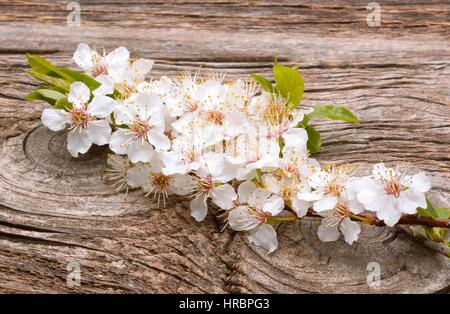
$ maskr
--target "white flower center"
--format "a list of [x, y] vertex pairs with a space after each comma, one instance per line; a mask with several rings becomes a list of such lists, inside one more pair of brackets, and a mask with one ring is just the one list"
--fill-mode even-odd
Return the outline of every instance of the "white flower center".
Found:
[[151, 181], [154, 188], [156, 192], [162, 193], [166, 194], [166, 191], [170, 183], [170, 177], [165, 175], [161, 173], [151, 173]]
[[92, 74], [95, 78], [96, 77], [100, 75], [103, 74], [107, 75], [108, 73], [107, 65], [102, 62], [97, 62], [96, 64], [95, 62], [94, 69], [92, 70]]
[[136, 92], [136, 86], [131, 84], [126, 83], [128, 82], [122, 82], [124, 83], [116, 84], [115, 86], [120, 93], [121, 95], [121, 97], [125, 98], [125, 99], [132, 95], [132, 94]]
[[332, 210], [332, 214], [329, 218], [328, 221], [328, 225], [331, 226], [335, 226], [339, 224], [344, 218], [349, 217], [350, 213], [350, 211], [346, 202], [341, 202], [336, 205], [336, 207]]
[[197, 152], [193, 149], [190, 149], [185, 155], [186, 161], [191, 162], [193, 162], [197, 160], [198, 156]]
[[90, 116], [85, 109], [86, 108], [73, 108], [70, 112], [71, 117], [72, 121], [72, 127], [75, 128], [79, 127], [83, 128], [87, 128], [87, 123], [94, 118]]
[[404, 188], [398, 180], [394, 178], [389, 181], [386, 181], [383, 185], [385, 192], [389, 195], [391, 195], [397, 198], [399, 197], [401, 192], [406, 189]]
[[138, 119], [133, 122], [134, 123], [130, 126], [130, 130], [135, 133], [135, 137], [138, 138], [148, 139], [147, 138], [147, 133], [150, 129], [151, 127], [148, 121], [140, 120]]
[[215, 185], [213, 181], [210, 177], [206, 177], [208, 178], [202, 178], [198, 179], [198, 187], [199, 191], [207, 193], [211, 192]]
[[344, 188], [344, 186], [335, 181], [331, 181], [326, 187], [325, 190], [326, 194], [332, 195], [335, 196], [339, 196], [343, 190]]
[[284, 170], [286, 174], [297, 177], [298, 176], [300, 175], [299, 169], [297, 168], [296, 164], [292, 163], [289, 163], [285, 165]]
[[187, 105], [187, 112], [193, 112], [197, 110], [199, 106], [198, 105], [197, 103], [193, 102], [188, 102]]
[[207, 112], [207, 115], [206, 120], [210, 122], [217, 125], [223, 125], [224, 116], [221, 111], [215, 110], [211, 110]]

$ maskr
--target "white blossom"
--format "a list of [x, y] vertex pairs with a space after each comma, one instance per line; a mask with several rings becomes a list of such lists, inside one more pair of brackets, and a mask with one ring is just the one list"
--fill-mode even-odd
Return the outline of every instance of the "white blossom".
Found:
[[41, 118], [43, 124], [53, 131], [60, 131], [69, 127], [67, 148], [70, 154], [74, 157], [78, 157], [78, 154], [85, 154], [93, 144], [102, 145], [109, 143], [111, 130], [109, 123], [106, 119], [111, 113], [116, 105], [116, 101], [109, 97], [102, 95], [95, 95], [90, 103], [89, 102], [91, 95], [89, 88], [82, 82], [75, 82], [70, 85], [70, 91], [68, 97], [68, 101], [72, 104], [72, 108], [62, 109], [56, 109], [50, 108], [44, 109]]
[[109, 154], [107, 160], [107, 166], [105, 170], [105, 175], [111, 184], [111, 185], [115, 192], [125, 191], [127, 194], [130, 187], [130, 176], [129, 178], [130, 171], [134, 166], [126, 157], [119, 155], [113, 154]]
[[263, 181], [265, 186], [269, 191], [282, 197], [287, 204], [294, 210], [298, 217], [304, 217], [307, 213], [308, 209], [310, 206], [310, 202], [299, 198], [299, 194], [303, 192], [309, 192], [310, 188], [307, 182], [303, 182], [294, 177], [287, 177], [286, 175], [277, 173], [272, 173], [264, 176]]
[[275, 230], [272, 225], [268, 224], [269, 220], [274, 216], [278, 215], [284, 209], [284, 201], [280, 196], [272, 194], [269, 190], [258, 187], [250, 181], [245, 181], [238, 187], [238, 201], [236, 206], [228, 213], [228, 222], [231, 228], [238, 231], [249, 231], [248, 238], [250, 242], [263, 247], [271, 253], [277, 248], [278, 244]]
[[320, 212], [333, 209], [338, 203], [340, 195], [348, 190], [349, 187], [352, 180], [351, 171], [347, 166], [336, 166], [332, 165], [323, 170], [311, 174], [308, 178], [308, 182], [313, 191], [309, 192], [308, 191], [299, 193], [299, 198], [308, 201], [313, 201], [313, 208], [315, 212]]
[[74, 62], [84, 71], [88, 74], [97, 77], [100, 75], [106, 75], [115, 81], [122, 77], [129, 61], [130, 53], [125, 47], [119, 47], [107, 54], [104, 52], [102, 56], [95, 50], [90, 48], [86, 43], [80, 43], [77, 48], [73, 56]]
[[149, 162], [155, 155], [155, 151], [163, 151], [170, 148], [170, 140], [164, 133], [165, 126], [163, 106], [158, 96], [147, 93], [140, 93], [136, 98], [135, 103], [125, 102], [118, 105], [114, 111], [115, 121], [119, 128], [112, 135], [110, 143], [111, 150], [119, 154], [127, 154], [129, 159], [134, 163], [140, 162]]
[[351, 245], [355, 241], [357, 240], [361, 229], [358, 223], [351, 220], [353, 214], [358, 214], [364, 211], [362, 204], [360, 204], [353, 194], [346, 192], [342, 194], [334, 208], [318, 213], [324, 217], [321, 222], [321, 224], [318, 229], [318, 236], [320, 240], [326, 242], [338, 240], [340, 234], [339, 231], [343, 234], [345, 242]]
[[190, 178], [178, 174], [172, 175], [166, 175], [162, 172], [163, 164], [161, 160], [157, 157], [145, 163], [140, 163], [128, 171], [128, 182], [131, 187], [140, 187], [147, 196], [153, 195], [153, 198], [157, 200], [159, 206], [162, 198], [164, 206], [166, 205], [166, 200], [171, 194], [184, 195], [188, 193], [183, 187], [191, 182]]
[[354, 185], [358, 200], [362, 203], [367, 210], [375, 212], [378, 218], [383, 220], [389, 226], [396, 225], [402, 214], [415, 214], [418, 207], [427, 208], [425, 194], [431, 187], [430, 179], [422, 172], [416, 174], [411, 176], [403, 173], [396, 169], [386, 167], [382, 162], [373, 166], [372, 176], [363, 177], [356, 181]]
[[230, 228], [247, 233], [249, 242], [264, 248], [271, 254], [278, 246], [277, 234], [274, 225], [280, 221], [295, 221], [311, 214], [322, 217], [317, 238], [325, 242], [338, 240], [341, 235], [346, 243], [351, 244], [357, 240], [361, 231], [360, 223], [370, 223], [373, 217], [362, 212], [371, 211], [389, 226], [394, 226], [403, 214], [416, 214], [418, 207], [427, 207], [425, 194], [432, 187], [429, 178], [422, 172], [408, 176], [402, 171], [379, 164], [375, 165], [371, 176], [357, 177], [352, 166], [320, 165], [318, 161], [310, 157], [307, 148], [308, 134], [303, 126], [313, 109], [295, 107], [277, 92], [261, 92], [256, 82], [243, 80], [226, 81], [222, 75], [201, 78], [198, 73], [182, 75], [176, 78], [145, 79], [153, 66], [153, 61], [140, 58], [131, 60], [129, 51], [124, 46], [107, 53], [100, 53], [81, 42], [73, 56], [75, 63], [101, 85], [92, 91], [82, 82], [72, 82], [67, 98], [69, 105], [44, 109], [41, 117], [42, 123], [53, 131], [67, 130], [67, 149], [73, 157], [86, 153], [93, 144], [108, 145], [114, 153], [107, 156], [106, 178], [116, 192], [139, 188], [159, 204], [165, 206], [168, 198], [177, 194], [190, 200], [191, 216], [198, 222], [205, 220], [210, 204], [218, 207]]
[[151, 70], [153, 66], [154, 62], [151, 60], [140, 58], [128, 64], [126, 68], [116, 77], [114, 86], [120, 93], [122, 97], [127, 98], [137, 95], [139, 90], [143, 90], [145, 89], [139, 85], [145, 85], [145, 77]]

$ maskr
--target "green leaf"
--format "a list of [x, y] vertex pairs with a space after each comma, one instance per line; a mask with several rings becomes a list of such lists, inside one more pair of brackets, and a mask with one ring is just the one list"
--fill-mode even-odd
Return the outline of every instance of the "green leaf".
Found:
[[434, 228], [425, 228], [426, 233], [428, 238], [433, 241], [441, 242], [443, 241], [444, 233], [445, 229], [436, 227], [432, 227]]
[[49, 76], [60, 78], [62, 78], [70, 82], [76, 81], [71, 77], [71, 76], [65, 73], [59, 68], [51, 63], [51, 62], [40, 56], [36, 55], [27, 54], [28, 62], [29, 64], [35, 72]]
[[67, 97], [63, 94], [57, 91], [48, 89], [38, 89], [36, 92], [47, 98], [53, 99], [56, 101], [57, 101], [62, 98], [63, 98]]
[[102, 84], [98, 82], [98, 81], [91, 77], [85, 74], [66, 68], [60, 68], [60, 71], [71, 77], [74, 81], [80, 81], [82, 82], [92, 91], [96, 89]]
[[310, 119], [315, 118], [326, 118], [334, 120], [340, 120], [353, 123], [358, 125], [358, 119], [354, 116], [352, 112], [346, 108], [342, 106], [323, 105], [319, 106], [315, 106], [314, 111], [307, 115]]
[[440, 208], [433, 206], [433, 205], [427, 198], [427, 208], [417, 208], [417, 210], [418, 214], [424, 217], [437, 218], [441, 218], [446, 219], [450, 218], [450, 208]]
[[56, 102], [54, 99], [47, 98], [45, 97], [36, 90], [34, 90], [27, 95], [25, 99], [30, 101], [37, 100], [41, 100], [46, 102], [53, 106]]
[[320, 133], [313, 128], [312, 126], [308, 125], [305, 128], [306, 132], [307, 130], [308, 138], [307, 147], [310, 153], [313, 154], [318, 153], [320, 150], [321, 144], [321, 140]]
[[28, 64], [32, 67], [33, 70], [42, 74], [47, 74], [51, 72], [52, 72], [52, 67], [53, 65], [47, 60], [41, 57], [36, 55], [32, 55], [27, 53]]
[[68, 101], [67, 97], [66, 97], [59, 99], [53, 107], [55, 109], [66, 109], [68, 110], [72, 108], [74, 106]]
[[52, 105], [53, 105], [60, 99], [65, 97], [66, 96], [58, 91], [56, 91], [51, 89], [37, 88], [37, 89], [33, 91], [26, 96], [26, 100], [31, 100], [29, 101], [36, 100], [42, 100], [47, 102]]
[[292, 68], [280, 65], [277, 62], [273, 67], [273, 74], [276, 85], [275, 89], [278, 94], [285, 98], [288, 102], [288, 106], [292, 109], [297, 107], [301, 102], [304, 90], [304, 83], [300, 73], [296, 67]]
[[274, 89], [272, 83], [266, 78], [260, 75], [256, 74], [252, 74], [253, 79], [258, 82], [265, 91], [272, 93], [274, 92]]
[[50, 85], [41, 85], [43, 86], [39, 86], [35, 89], [37, 90], [44, 89], [50, 90], [57, 91], [63, 94], [66, 92], [66, 91], [58, 87]]
[[440, 208], [434, 207], [435, 211], [437, 214], [437, 218], [441, 218], [446, 219], [450, 218], [450, 208]]
[[48, 84], [50, 84], [61, 89], [65, 91], [69, 91], [70, 86], [70, 82], [67, 81], [61, 78], [57, 78], [47, 75], [37, 72], [33, 70], [31, 70], [26, 72], [30, 74], [37, 79], [38, 79]]
[[431, 202], [427, 199], [426, 201], [427, 203], [427, 207], [425, 208], [417, 208], [417, 210], [418, 214], [424, 217], [435, 218], [439, 217], [438, 216], [438, 214], [435, 209]]
[[299, 124], [298, 122], [297, 128], [300, 127], [306, 128], [308, 126], [309, 120], [308, 116], [306, 115], [305, 114], [303, 119]]

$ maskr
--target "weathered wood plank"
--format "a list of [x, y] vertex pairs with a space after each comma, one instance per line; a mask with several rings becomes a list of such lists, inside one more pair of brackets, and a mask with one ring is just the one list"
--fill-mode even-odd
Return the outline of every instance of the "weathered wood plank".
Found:
[[[0, 156], [0, 291], [9, 292], [378, 292], [428, 292], [445, 291], [450, 286], [449, 261], [442, 256], [387, 228], [367, 228], [358, 244], [350, 247], [341, 242], [325, 244], [319, 242], [316, 235], [317, 222], [309, 218], [300, 225], [283, 225], [279, 227], [280, 249], [272, 255], [246, 244], [244, 237], [229, 232], [219, 233], [213, 217], [201, 224], [193, 222], [184, 204], [173, 200], [168, 208], [159, 211], [136, 191], [127, 195], [113, 195], [101, 181], [105, 150], [100, 148], [80, 160], [71, 160], [63, 148], [63, 137], [38, 126], [40, 113], [46, 104], [24, 102], [23, 98], [38, 83], [23, 72], [26, 68], [25, 51], [43, 54], [60, 65], [72, 65], [70, 59], [77, 43], [83, 41], [100, 48], [125, 45], [136, 55], [155, 59], [154, 76], [175, 75], [182, 70], [202, 68], [202, 72], [225, 71], [230, 79], [256, 72], [268, 75], [274, 55], [285, 63], [299, 63], [306, 83], [305, 105], [332, 103], [348, 106], [360, 117], [360, 126], [324, 121], [315, 122], [323, 136], [323, 150], [317, 157], [320, 161], [358, 162], [363, 170], [378, 161], [406, 162], [429, 173], [433, 182], [432, 198], [441, 205], [449, 206], [450, 152], [450, 61], [449, 4], [441, 1], [403, 5], [398, 1], [383, 2], [382, 28], [372, 29], [365, 24], [367, 2], [349, 4], [344, 1], [306, 2], [233, 1], [145, 2], [122, 3], [82, 1], [82, 28], [70, 28], [65, 25], [65, 3], [48, 3], [44, 1], [9, 1], [0, 5], [0, 33], [4, 43], [0, 49], [0, 140], [3, 144]], [[372, 290], [366, 285], [367, 262], [380, 262], [383, 281], [379, 290]], [[82, 286], [73, 288], [66, 285], [66, 264], [74, 260], [81, 264]]]
[[[79, 1], [83, 26], [159, 28], [210, 29], [233, 30], [237, 29], [270, 30], [274, 32], [293, 31], [321, 34], [328, 32], [333, 33], [353, 33], [357, 31], [367, 32], [366, 18], [368, 1], [361, 0], [351, 1], [292, 1], [288, 0], [276, 1], [238, 1], [234, 0], [220, 1], [135, 1], [124, 4], [123, 1], [111, 1]], [[422, 1], [382, 1], [383, 28], [376, 31], [386, 34], [423, 33], [430, 32], [448, 34], [449, 18], [449, 3], [441, 0], [427, 1], [425, 5]], [[70, 11], [67, 7], [67, 1], [54, 1], [50, 2], [37, 0], [28, 1], [12, 0], [0, 5], [0, 21], [15, 21], [38, 22], [46, 24], [63, 25]]]

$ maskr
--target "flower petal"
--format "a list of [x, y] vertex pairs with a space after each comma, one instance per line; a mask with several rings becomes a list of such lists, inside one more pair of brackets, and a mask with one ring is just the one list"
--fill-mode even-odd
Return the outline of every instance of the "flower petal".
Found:
[[257, 188], [250, 196], [247, 201], [248, 204], [256, 208], [261, 209], [263, 205], [268, 198], [271, 194], [269, 190], [261, 188]]
[[331, 179], [331, 175], [323, 171], [319, 171], [319, 172], [312, 174], [308, 179], [308, 181], [311, 187], [312, 188], [321, 190], [325, 188], [327, 184]]
[[262, 205], [262, 210], [274, 216], [278, 215], [281, 211], [283, 211], [285, 205], [284, 202], [283, 198], [277, 195], [271, 195]]
[[307, 201], [316, 201], [322, 198], [323, 197], [323, 193], [319, 193], [314, 191], [311, 192], [307, 191], [302, 191], [304, 192], [299, 192], [297, 195], [298, 198]]
[[41, 116], [41, 120], [44, 126], [48, 128], [53, 131], [59, 131], [65, 129], [67, 125], [71, 121], [71, 117], [69, 113], [63, 110], [53, 109], [47, 108], [45, 109], [44, 109]]
[[381, 184], [379, 184], [369, 177], [362, 177], [354, 182], [352, 186], [353, 186], [354, 190], [356, 193], [357, 200], [363, 205], [366, 210], [372, 211], [376, 211], [379, 207], [379, 199], [386, 195], [386, 194]]
[[229, 209], [233, 207], [233, 201], [237, 200], [237, 195], [235, 191], [231, 185], [229, 184], [223, 184], [213, 189], [211, 195], [212, 201], [218, 206], [223, 209]]
[[171, 176], [172, 184], [171, 183], [171, 188], [175, 194], [180, 195], [185, 195], [190, 194], [194, 190], [197, 185], [197, 181], [193, 178], [190, 176], [183, 175], [179, 174], [174, 174], [176, 175]]
[[241, 183], [238, 188], [238, 198], [240, 203], [243, 204], [248, 202], [248, 200], [252, 194], [257, 188], [255, 184], [253, 182], [249, 181], [245, 181]]
[[109, 145], [110, 149], [114, 152], [118, 154], [126, 154], [128, 150], [128, 145], [132, 136], [127, 130], [122, 129], [118, 129], [112, 134]]
[[68, 133], [68, 140], [67, 147], [70, 154], [74, 157], [78, 157], [79, 153], [83, 154], [87, 152], [91, 146], [93, 142], [91, 135], [84, 129], [78, 127]]
[[308, 140], [308, 136], [306, 130], [303, 128], [291, 128], [284, 132], [282, 136], [284, 140], [285, 146], [288, 146], [297, 147], [301, 149], [305, 147]]
[[128, 184], [132, 187], [142, 187], [146, 183], [149, 178], [148, 174], [142, 166], [134, 166], [136, 167], [131, 167], [128, 171], [127, 176]]
[[131, 125], [134, 121], [137, 115], [137, 114], [136, 110], [134, 106], [128, 103], [120, 103], [113, 109], [116, 124], [119, 125], [125, 124], [126, 125]]
[[115, 100], [109, 97], [100, 95], [96, 95], [93, 99], [89, 105], [88, 104], [87, 111], [88, 113], [99, 118], [105, 118], [111, 114], [115, 107], [117, 103]]
[[417, 214], [417, 207], [426, 208], [427, 206], [425, 194], [411, 187], [406, 190], [401, 192], [398, 198], [398, 207], [400, 211], [406, 214]]
[[307, 201], [301, 199], [296, 196], [295, 195], [292, 199], [292, 208], [296, 213], [299, 218], [304, 217], [307, 213], [310, 203]]
[[166, 166], [162, 169], [163, 174], [166, 175], [180, 174], [183, 175], [187, 174], [191, 169], [190, 168], [188, 165], [181, 161], [177, 161], [172, 163], [171, 163]]
[[348, 206], [350, 211], [355, 214], [359, 214], [363, 212], [364, 212], [365, 208], [364, 207], [357, 199], [353, 198], [352, 199], [348, 199]]
[[279, 193], [282, 186], [282, 184], [272, 175], [268, 174], [263, 176], [263, 181], [266, 188], [271, 192], [277, 194]]
[[206, 193], [199, 193], [190, 203], [191, 215], [196, 221], [200, 222], [204, 220], [207, 214]]
[[170, 147], [170, 141], [168, 137], [163, 133], [156, 130], [151, 130], [146, 134], [148, 134], [148, 138], [149, 142], [155, 146], [156, 150], [168, 150]]
[[73, 57], [74, 62], [82, 69], [86, 72], [89, 72], [94, 67], [92, 51], [88, 45], [84, 43], [79, 43]]
[[222, 154], [217, 153], [213, 152], [209, 152], [205, 154], [204, 154], [202, 159], [204, 163], [208, 173], [213, 177], [219, 177], [223, 172], [225, 162]]
[[337, 204], [338, 201], [336, 197], [332, 196], [325, 196], [325, 197], [315, 202], [314, 201], [313, 207], [314, 211], [319, 212], [320, 212], [333, 209]]
[[431, 188], [431, 181], [427, 175], [425, 173], [421, 172], [417, 174], [415, 174], [412, 178], [411, 187], [412, 187], [421, 192], [424, 193], [430, 190]]
[[[140, 119], [145, 121], [149, 119], [151, 115], [157, 113], [161, 113], [163, 107], [162, 103], [160, 99], [157, 95], [152, 93], [142, 92], [137, 95], [135, 103], [136, 103], [136, 107], [137, 113]], [[157, 123], [161, 123], [161, 121], [154, 120], [151, 124]], [[156, 119], [160, 119], [159, 115]]]
[[377, 217], [382, 220], [386, 223], [386, 225], [391, 227], [395, 225], [398, 221], [400, 218], [402, 214], [400, 210], [396, 207], [396, 201], [395, 197], [385, 196], [381, 198], [380, 197], [379, 202], [380, 205], [376, 213]]
[[153, 61], [141, 58], [140, 58], [135, 61], [134, 61], [132, 66], [132, 70], [138, 72], [140, 76], [144, 76], [149, 72], [150, 72], [154, 64], [154, 62]]
[[344, 236], [345, 242], [346, 242], [351, 245], [352, 243], [358, 239], [359, 234], [361, 231], [361, 229], [358, 223], [350, 220], [351, 219], [347, 217], [342, 220], [342, 221], [340, 225], [340, 229]]
[[101, 85], [93, 91], [93, 95], [95, 96], [99, 95], [104, 96], [109, 94], [113, 94], [114, 90], [114, 82], [111, 78], [111, 77], [105, 74], [100, 74], [95, 78]]
[[[223, 166], [222, 170], [220, 173], [216, 173], [216, 175], [213, 175], [214, 180], [216, 180], [224, 183], [227, 182], [231, 181], [232, 179], [236, 178], [237, 174], [237, 173], [242, 166], [243, 165], [239, 164], [233, 163], [227, 160], [223, 160], [222, 162], [222, 166]], [[191, 167], [195, 165], [194, 163]], [[198, 170], [198, 165], [197, 168]]]
[[155, 152], [153, 148], [149, 143], [145, 141], [143, 142], [139, 140], [138, 140], [131, 142], [128, 146], [127, 154], [131, 162], [135, 163], [140, 162], [147, 162], [151, 160], [154, 156]]
[[249, 231], [248, 240], [255, 245], [260, 246], [268, 250], [268, 253], [271, 253], [276, 250], [278, 246], [277, 235], [275, 229], [271, 225], [267, 224], [263, 224]]
[[250, 215], [247, 206], [239, 206], [229, 211], [228, 218], [228, 222], [230, 226], [233, 230], [240, 231], [247, 231], [252, 229], [258, 226], [261, 222], [254, 216]]
[[130, 54], [127, 48], [123, 47], [119, 47], [107, 54], [106, 58], [105, 56], [105, 61], [108, 66], [108, 72], [119, 70], [123, 68], [127, 65], [129, 60]]
[[326, 217], [322, 219], [321, 224], [318, 229], [318, 236], [321, 241], [326, 242], [336, 241], [339, 237], [340, 235], [338, 229], [338, 224], [334, 223]]
[[90, 92], [89, 88], [82, 82], [78, 81], [73, 83], [70, 86], [70, 90], [68, 96], [68, 101], [78, 107], [85, 105], [89, 101], [90, 97]]
[[100, 146], [109, 143], [111, 136], [111, 128], [109, 124], [106, 120], [102, 119], [103, 120], [99, 120], [89, 121], [87, 125], [86, 132], [90, 134], [92, 138], [93, 143]]

